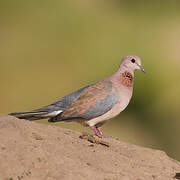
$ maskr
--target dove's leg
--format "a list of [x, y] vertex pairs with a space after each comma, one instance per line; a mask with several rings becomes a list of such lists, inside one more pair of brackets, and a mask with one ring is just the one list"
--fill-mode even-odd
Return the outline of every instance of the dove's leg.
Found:
[[99, 129], [101, 128], [97, 128], [94, 126], [89, 127], [92, 129], [95, 134], [96, 136], [97, 134], [97, 136], [102, 138], [103, 136], [103, 134], [101, 130]]
[[103, 132], [101, 131], [100, 127], [96, 127], [96, 128], [98, 132], [98, 136], [102, 138], [102, 137], [105, 138], [112, 138], [112, 136], [105, 136]]
[[101, 130], [99, 126], [98, 128], [96, 128], [98, 132], [98, 133], [102, 138], [104, 136], [103, 132]]
[[98, 133], [97, 129], [95, 128], [97, 127], [92, 126], [90, 127], [93, 132], [97, 135]]

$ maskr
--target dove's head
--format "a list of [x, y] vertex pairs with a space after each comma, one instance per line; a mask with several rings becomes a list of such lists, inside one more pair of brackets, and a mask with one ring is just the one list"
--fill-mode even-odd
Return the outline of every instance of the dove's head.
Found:
[[133, 72], [135, 70], [140, 70], [145, 73], [145, 71], [141, 64], [141, 60], [138, 56], [132, 55], [128, 55], [124, 57], [121, 63], [120, 68], [128, 70], [129, 72]]

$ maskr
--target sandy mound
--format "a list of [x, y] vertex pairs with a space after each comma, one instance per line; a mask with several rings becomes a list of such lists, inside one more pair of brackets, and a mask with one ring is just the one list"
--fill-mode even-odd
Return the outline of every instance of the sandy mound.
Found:
[[65, 129], [22, 120], [9, 116], [0, 116], [0, 180], [24, 180], [28, 179], [35, 180], [61, 180], [65, 179], [82, 180], [86, 179], [101, 180], [152, 180], [150, 179], [167, 180], [174, 179], [175, 174], [180, 171], [180, 163], [170, 158], [162, 151], [144, 148], [129, 144], [113, 139], [103, 139], [106, 143], [110, 145], [109, 147], [103, 144], [92, 143], [84, 139], [79, 139], [80, 133]]

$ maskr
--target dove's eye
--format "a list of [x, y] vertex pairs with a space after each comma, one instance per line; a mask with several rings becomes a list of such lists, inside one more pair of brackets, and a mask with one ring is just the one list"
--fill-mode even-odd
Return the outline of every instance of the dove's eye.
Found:
[[135, 59], [132, 59], [131, 62], [134, 63], [135, 63]]

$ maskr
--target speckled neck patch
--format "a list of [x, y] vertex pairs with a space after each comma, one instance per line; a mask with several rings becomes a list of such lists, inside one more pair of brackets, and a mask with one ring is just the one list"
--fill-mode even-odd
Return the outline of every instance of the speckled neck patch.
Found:
[[132, 74], [131, 73], [126, 71], [127, 72], [122, 73], [120, 76], [120, 80], [123, 85], [127, 87], [132, 87], [133, 85], [134, 78]]

